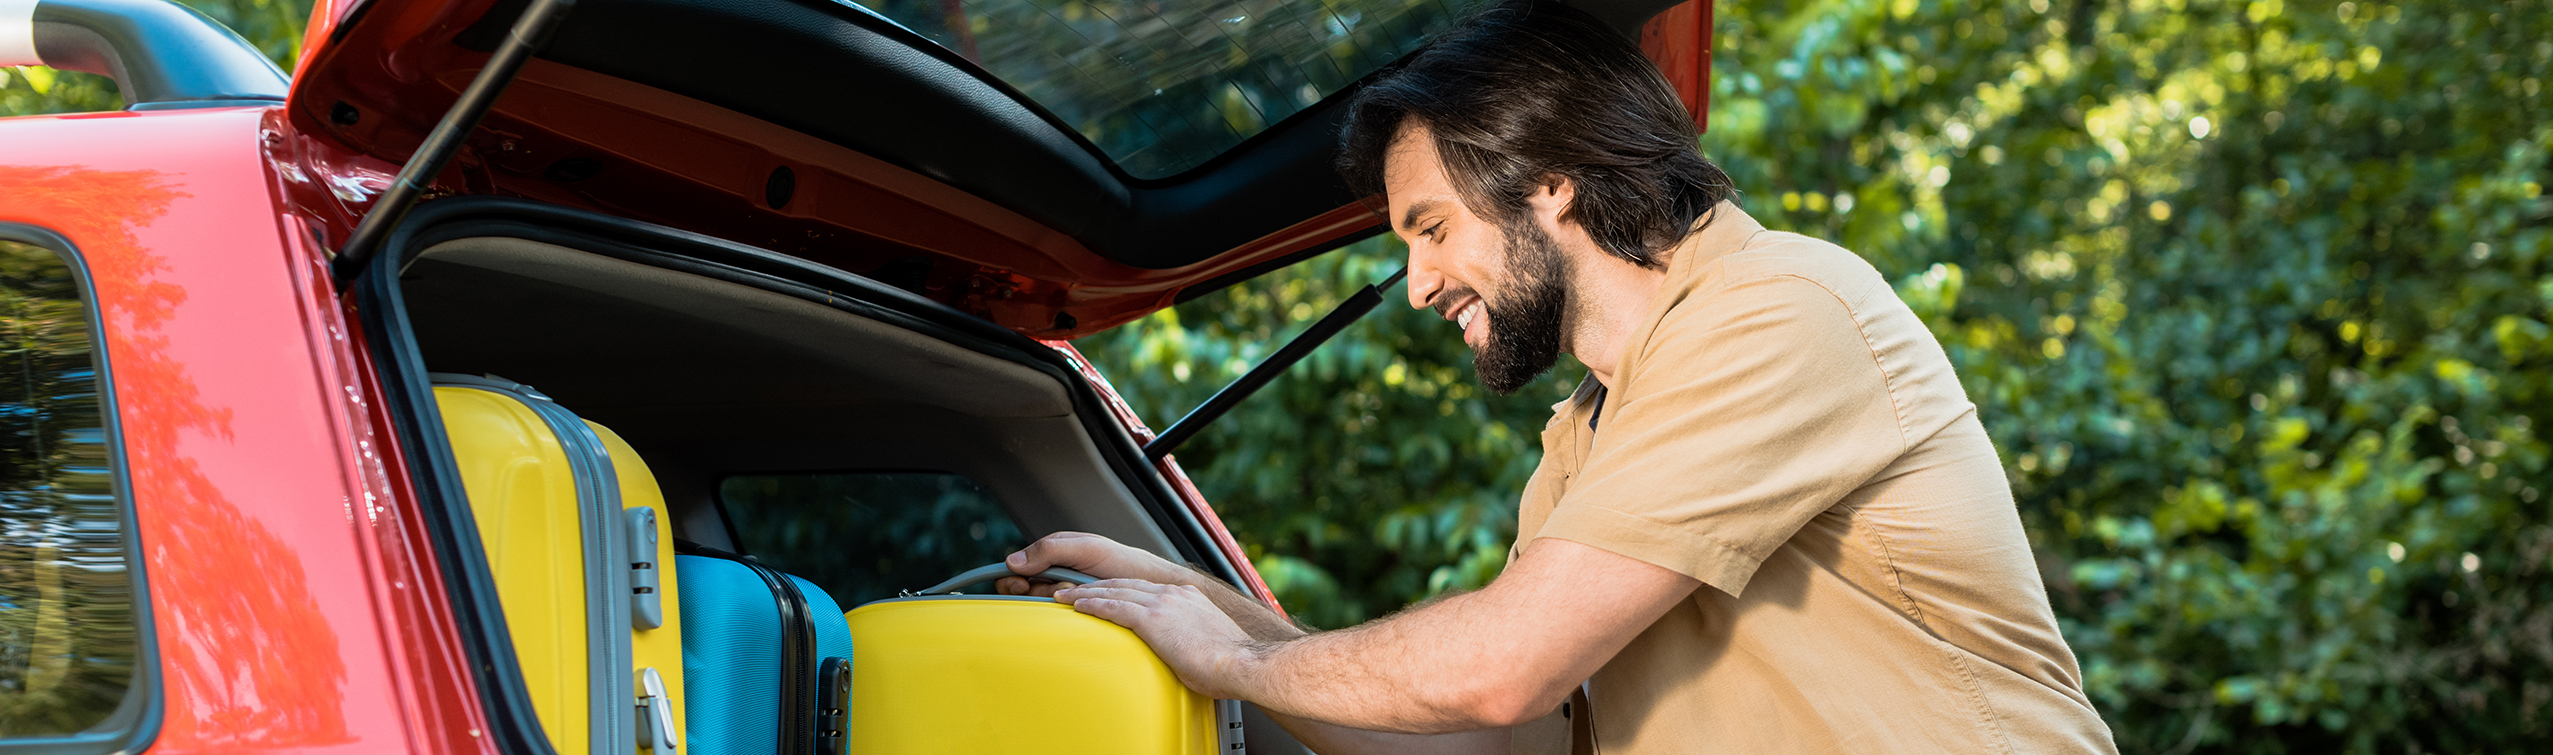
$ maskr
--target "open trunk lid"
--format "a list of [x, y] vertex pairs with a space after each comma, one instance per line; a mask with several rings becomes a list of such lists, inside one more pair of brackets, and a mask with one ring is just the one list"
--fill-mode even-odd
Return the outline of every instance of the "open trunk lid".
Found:
[[[1037, 338], [1068, 338], [1093, 333], [1374, 232], [1377, 222], [1331, 173], [1332, 144], [1342, 103], [1357, 81], [1397, 59], [1471, 3], [1395, 0], [1184, 3], [993, 0], [579, 0], [424, 192], [428, 199], [457, 194], [515, 196], [660, 224], [763, 247], [886, 282]], [[308, 48], [273, 143], [289, 191], [334, 247], [345, 239], [394, 166], [409, 159], [502, 42], [527, 0], [325, 0], [314, 12]], [[1707, 4], [1660, 15], [1664, 0], [1588, 0], [1577, 4], [1638, 34], [1700, 114], [1707, 73]]]

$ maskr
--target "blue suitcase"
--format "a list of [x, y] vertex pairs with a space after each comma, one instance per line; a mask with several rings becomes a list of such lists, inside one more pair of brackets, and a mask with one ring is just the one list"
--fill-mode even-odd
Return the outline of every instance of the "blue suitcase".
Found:
[[780, 573], [744, 557], [679, 541], [676, 574], [683, 601], [683, 664], [688, 692], [688, 744], [690, 755], [841, 755], [845, 750], [852, 641], [842, 610], [823, 590], [805, 580]]

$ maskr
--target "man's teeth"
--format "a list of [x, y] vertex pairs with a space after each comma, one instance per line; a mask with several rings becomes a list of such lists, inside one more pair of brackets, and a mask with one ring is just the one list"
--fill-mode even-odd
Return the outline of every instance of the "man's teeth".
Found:
[[1466, 307], [1458, 313], [1457, 317], [1458, 325], [1463, 328], [1467, 329], [1470, 323], [1477, 315], [1480, 310], [1481, 305], [1477, 303]]

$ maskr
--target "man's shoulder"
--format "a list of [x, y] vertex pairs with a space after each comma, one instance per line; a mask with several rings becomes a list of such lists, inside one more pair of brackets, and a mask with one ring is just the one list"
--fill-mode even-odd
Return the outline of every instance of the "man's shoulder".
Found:
[[1859, 310], [1878, 295], [1895, 296], [1877, 269], [1856, 253], [1829, 241], [1795, 233], [1767, 230], [1753, 234], [1742, 247], [1684, 274], [1677, 297], [1679, 304], [1708, 302], [1714, 293], [1740, 286], [1794, 280], [1810, 285], [1797, 287], [1804, 295], [1818, 289], [1849, 309]]
[[[1721, 317], [1766, 311], [1767, 306], [1783, 308], [1802, 326], [1850, 330], [1858, 347], [1828, 353], [1874, 359], [1910, 442], [1925, 439], [1973, 409], [1946, 353], [1928, 326], [1899, 298], [1884, 276], [1864, 258], [1834, 243], [1800, 234], [1767, 230], [1756, 234], [1741, 248], [1711, 262], [1688, 282], [1692, 287], [1679, 303], [1697, 323], [1711, 324]], [[1787, 352], [1806, 358], [1814, 351], [1786, 345], [1809, 342], [1801, 332], [1765, 332], [1759, 337], [1780, 340]]]
[[1716, 285], [1730, 285], [1772, 277], [1796, 277], [1819, 283], [1831, 289], [1857, 288], [1881, 282], [1879, 273], [1868, 261], [1844, 247], [1822, 239], [1791, 232], [1769, 230], [1754, 235], [1745, 246], [1714, 262], [1717, 270], [1705, 271], [1704, 277], [1716, 278]]

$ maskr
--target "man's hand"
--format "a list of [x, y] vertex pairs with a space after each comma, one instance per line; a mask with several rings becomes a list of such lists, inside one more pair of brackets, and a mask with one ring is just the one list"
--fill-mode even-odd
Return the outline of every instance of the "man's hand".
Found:
[[[1072, 569], [1102, 579], [1131, 579], [1163, 584], [1192, 584], [1195, 573], [1146, 551], [1127, 546], [1098, 535], [1076, 532], [1058, 532], [1040, 539], [1005, 560], [1012, 572], [1021, 575], [1034, 575], [1053, 567]], [[999, 594], [1050, 597], [1066, 585], [1049, 582], [1033, 582], [1025, 576], [1002, 578], [995, 583]]]
[[1210, 697], [1239, 700], [1243, 695], [1237, 682], [1246, 676], [1253, 657], [1252, 638], [1199, 588], [1186, 585], [1168, 585], [1135, 579], [1109, 579], [1082, 586], [1070, 586], [1055, 592], [1055, 599], [1081, 612], [1108, 620], [1135, 631], [1190, 689]]
[[1058, 531], [1007, 557], [1005, 564], [1019, 576], [1005, 577], [995, 583], [999, 594], [1051, 597], [1070, 585], [1033, 581], [1027, 577], [1053, 567], [1070, 568], [1104, 580], [1137, 580], [1161, 586], [1184, 586], [1199, 592], [1252, 639], [1270, 641], [1300, 637], [1304, 632], [1255, 598], [1214, 577], [1098, 535]]

